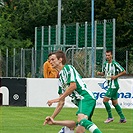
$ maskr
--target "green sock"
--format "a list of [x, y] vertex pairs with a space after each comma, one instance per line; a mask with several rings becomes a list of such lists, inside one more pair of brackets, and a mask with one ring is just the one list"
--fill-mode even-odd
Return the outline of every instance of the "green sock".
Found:
[[114, 106], [121, 119], [125, 119], [124, 115], [123, 115], [121, 107], [117, 104]]
[[99, 129], [95, 129], [93, 133], [102, 133]]
[[82, 119], [79, 124], [84, 127], [86, 127], [84, 128], [88, 130], [92, 133], [102, 133], [94, 123], [86, 119]]
[[114, 118], [112, 117], [111, 108], [108, 102], [103, 102], [105, 106], [106, 110], [108, 114], [108, 118]]

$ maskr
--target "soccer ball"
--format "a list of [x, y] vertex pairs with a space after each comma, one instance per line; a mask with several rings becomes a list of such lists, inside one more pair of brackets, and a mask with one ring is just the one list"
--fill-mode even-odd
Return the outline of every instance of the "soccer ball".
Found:
[[74, 130], [70, 130], [69, 128], [65, 126], [66, 127], [62, 127], [62, 129], [57, 133], [74, 133]]

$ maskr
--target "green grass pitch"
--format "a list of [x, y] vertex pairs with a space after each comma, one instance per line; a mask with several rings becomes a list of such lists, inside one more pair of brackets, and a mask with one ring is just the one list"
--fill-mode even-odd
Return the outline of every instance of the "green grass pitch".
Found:
[[[47, 108], [23, 107], [16, 107], [4, 106], [0, 106], [0, 133], [58, 133], [58, 132], [61, 128], [61, 126], [48, 126], [50, 125], [43, 126], [43, 123], [46, 116], [51, 115], [54, 110], [54, 108]], [[127, 123], [119, 124], [119, 117], [116, 112], [115, 109], [112, 109], [112, 111], [114, 118], [114, 122], [108, 124], [104, 124], [103, 121], [107, 118], [107, 114], [105, 110], [106, 109], [100, 109], [96, 108], [94, 114], [92, 118], [93, 122], [101, 129], [102, 133], [133, 133], [133, 109], [123, 109], [123, 112], [126, 117], [127, 121]], [[63, 108], [59, 115], [55, 118], [58, 120], [66, 120], [64, 119], [71, 120], [76, 120], [75, 112], [77, 111], [77, 108]], [[86, 131], [86, 133], [89, 133], [89, 131]]]

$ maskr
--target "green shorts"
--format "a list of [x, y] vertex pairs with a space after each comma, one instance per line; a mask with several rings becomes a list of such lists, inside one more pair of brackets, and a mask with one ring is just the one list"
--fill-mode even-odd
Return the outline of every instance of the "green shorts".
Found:
[[108, 88], [107, 92], [106, 92], [105, 96], [111, 99], [111, 100], [115, 100], [118, 99], [118, 89], [120, 88]]
[[88, 120], [92, 121], [91, 120], [91, 118], [93, 114], [96, 104], [96, 100], [90, 99], [92, 100], [86, 100], [82, 99], [84, 100], [80, 100], [78, 106], [78, 110], [76, 114], [76, 115], [80, 114], [84, 114], [88, 116]]

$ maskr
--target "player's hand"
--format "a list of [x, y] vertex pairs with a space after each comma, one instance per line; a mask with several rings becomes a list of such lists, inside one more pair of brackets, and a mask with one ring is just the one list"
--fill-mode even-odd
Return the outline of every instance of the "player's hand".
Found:
[[59, 102], [59, 98], [51, 100], [50, 99], [47, 103], [49, 107], [50, 106], [54, 103], [55, 103]]
[[111, 76], [112, 81], [113, 80], [117, 78], [117, 76]]
[[101, 75], [101, 71], [100, 73], [98, 70], [97, 75]]
[[47, 125], [50, 118], [50, 116], [47, 116], [45, 119], [44, 123], [43, 124], [45, 127], [46, 123]]
[[47, 102], [48, 106], [51, 106], [53, 102], [51, 101], [53, 100], [50, 100]]
[[47, 124], [52, 125], [54, 124], [54, 119], [51, 117], [49, 117]]
[[55, 124], [54, 123], [54, 119], [52, 117], [48, 116], [45, 118], [44, 124], [43, 122], [44, 127], [46, 124], [51, 125]]

